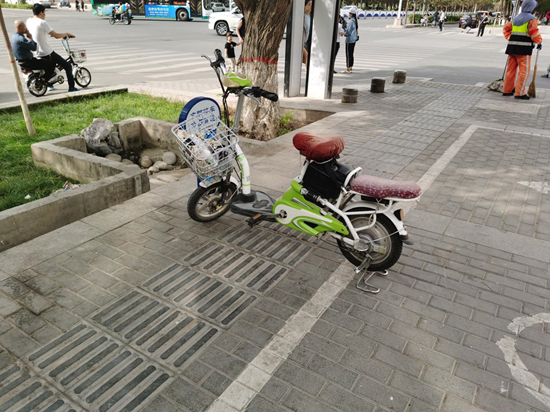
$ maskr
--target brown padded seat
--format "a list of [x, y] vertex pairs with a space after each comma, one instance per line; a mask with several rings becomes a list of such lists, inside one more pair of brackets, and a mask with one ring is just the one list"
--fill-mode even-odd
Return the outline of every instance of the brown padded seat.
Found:
[[296, 134], [293, 139], [294, 147], [309, 160], [312, 160], [318, 162], [323, 162], [332, 159], [341, 153], [344, 149], [344, 140], [342, 136], [324, 137], [315, 136], [304, 132]]
[[367, 196], [379, 199], [387, 198], [414, 199], [421, 195], [421, 188], [414, 182], [390, 180], [368, 175], [361, 175], [351, 181], [351, 189], [356, 192], [363, 194]]

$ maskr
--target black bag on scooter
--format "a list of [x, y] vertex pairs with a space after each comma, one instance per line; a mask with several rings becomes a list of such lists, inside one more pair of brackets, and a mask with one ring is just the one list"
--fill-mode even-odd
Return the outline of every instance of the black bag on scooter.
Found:
[[347, 176], [351, 172], [351, 168], [336, 161], [336, 159], [332, 159], [326, 162], [320, 163], [311, 161], [305, 174], [302, 183], [305, 188], [314, 192], [324, 198], [329, 199], [337, 199], [340, 193], [340, 189], [343, 185]]

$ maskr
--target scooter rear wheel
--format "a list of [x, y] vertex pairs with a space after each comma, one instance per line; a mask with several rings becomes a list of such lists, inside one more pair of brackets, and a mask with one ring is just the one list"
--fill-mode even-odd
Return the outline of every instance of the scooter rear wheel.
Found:
[[74, 77], [75, 82], [81, 87], [83, 88], [88, 87], [91, 82], [91, 78], [92, 80], [91, 74], [88, 69], [84, 68], [85, 67], [81, 67], [77, 69], [77, 70]]
[[115, 23], [115, 19], [113, 17], [109, 17], [109, 23], [112, 25], [116, 24]]
[[[376, 244], [385, 248], [385, 252], [379, 252], [369, 251], [372, 261], [368, 268], [369, 271], [380, 271], [388, 269], [398, 261], [402, 253], [403, 243], [393, 224], [385, 215], [377, 214], [374, 226], [368, 229], [358, 232], [359, 237], [365, 240]], [[354, 249], [342, 241], [338, 240], [337, 242], [341, 252], [347, 260], [356, 266], [360, 265], [366, 257], [366, 252], [361, 252]], [[369, 225], [371, 221], [370, 215], [363, 215], [349, 216], [353, 227], [360, 227]], [[354, 209], [356, 212], [364, 209]]]
[[198, 222], [209, 222], [217, 219], [225, 214], [230, 209], [231, 203], [231, 199], [236, 190], [235, 184], [231, 183], [228, 188], [223, 201], [222, 200], [223, 188], [225, 184], [224, 182], [219, 182], [206, 188], [199, 186], [191, 195], [188, 201], [187, 208], [189, 216], [194, 220]]
[[29, 82], [27, 86], [30, 93], [35, 96], [39, 97], [43, 96], [46, 92], [47, 90], [47, 86], [40, 78], [36, 77]]

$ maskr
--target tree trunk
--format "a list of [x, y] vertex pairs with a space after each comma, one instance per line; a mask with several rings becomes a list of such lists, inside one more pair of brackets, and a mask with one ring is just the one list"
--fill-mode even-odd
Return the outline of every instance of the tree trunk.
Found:
[[[292, 0], [236, 0], [236, 4], [242, 11], [245, 18], [245, 25], [246, 29], [242, 53], [242, 61], [240, 69], [251, 79], [252, 86], [256, 86], [271, 92], [278, 93], [277, 67], [279, 46], [291, 11]], [[261, 99], [262, 107], [258, 109], [257, 102], [247, 98], [243, 112], [243, 130], [258, 140], [269, 140], [276, 137], [278, 125], [280, 118], [280, 110], [278, 102], [272, 102], [266, 99]], [[294, 35], [302, 36], [301, 32]]]

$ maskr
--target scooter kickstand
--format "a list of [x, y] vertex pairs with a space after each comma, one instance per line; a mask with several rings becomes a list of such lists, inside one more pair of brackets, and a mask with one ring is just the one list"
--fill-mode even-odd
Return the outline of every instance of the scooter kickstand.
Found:
[[356, 273], [364, 272], [361, 276], [356, 285], [356, 288], [362, 291], [370, 293], [376, 294], [380, 292], [380, 288], [368, 283], [370, 279], [376, 275], [383, 276], [387, 276], [388, 274], [387, 270], [377, 272], [375, 271], [367, 271], [371, 261], [370, 256], [367, 256], [363, 262], [355, 270]]

